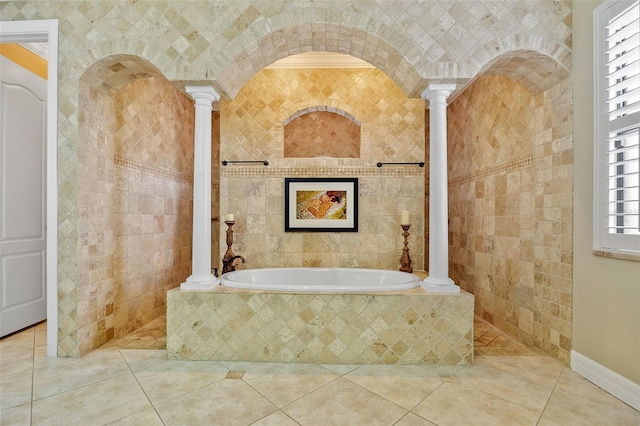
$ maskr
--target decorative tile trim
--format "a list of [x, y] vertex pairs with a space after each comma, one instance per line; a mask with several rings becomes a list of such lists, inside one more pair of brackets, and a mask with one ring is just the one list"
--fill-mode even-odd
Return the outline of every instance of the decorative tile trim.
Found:
[[424, 176], [424, 168], [398, 167], [386, 167], [382, 168], [374, 167], [356, 167], [352, 168], [348, 167], [311, 167], [307, 168], [303, 167], [270, 167], [242, 167], [223, 169], [221, 172], [221, 177], [256, 176], [286, 177], [291, 176], [308, 176], [312, 177], [317, 176], [321, 177], [326, 176], [342, 176], [346, 175], [363, 176]]
[[116, 155], [113, 160], [115, 165], [127, 168], [129, 169], [141, 171], [152, 175], [169, 179], [192, 185], [193, 183], [193, 177], [185, 175], [181, 173], [168, 170], [158, 167], [142, 163], [136, 160], [129, 159]]
[[481, 178], [501, 173], [509, 172], [524, 168], [531, 167], [533, 164], [533, 156], [532, 154], [503, 164], [479, 170], [473, 173], [453, 179], [448, 182], [448, 186], [452, 186], [471, 181]]

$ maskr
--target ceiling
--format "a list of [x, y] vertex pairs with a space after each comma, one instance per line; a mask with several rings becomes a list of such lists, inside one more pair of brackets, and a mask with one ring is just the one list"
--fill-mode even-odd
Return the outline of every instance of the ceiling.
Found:
[[365, 61], [349, 55], [337, 53], [320, 51], [322, 52], [307, 52], [286, 57], [277, 61], [265, 68], [270, 69], [282, 69], [305, 68], [374, 68], [374, 66]]

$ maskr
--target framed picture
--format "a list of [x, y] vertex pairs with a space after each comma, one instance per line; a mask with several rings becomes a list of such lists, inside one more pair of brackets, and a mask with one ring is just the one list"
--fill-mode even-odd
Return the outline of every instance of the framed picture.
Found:
[[285, 232], [358, 232], [358, 178], [285, 178]]

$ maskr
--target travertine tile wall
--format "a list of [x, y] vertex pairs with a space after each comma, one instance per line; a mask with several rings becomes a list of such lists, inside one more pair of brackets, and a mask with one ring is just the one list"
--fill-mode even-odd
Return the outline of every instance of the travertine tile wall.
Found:
[[[77, 356], [83, 341], [78, 332], [78, 320], [80, 204], [79, 187], [80, 167], [78, 161], [83, 136], [78, 128], [83, 112], [79, 101], [80, 77], [93, 64], [115, 55], [128, 55], [153, 66], [155, 74], [144, 66], [140, 75], [163, 75], [180, 87], [186, 84], [212, 84], [225, 99], [233, 97], [258, 72], [281, 57], [310, 50], [346, 53], [365, 60], [381, 70], [400, 86], [405, 94], [418, 98], [428, 83], [467, 83], [504, 56], [544, 59], [544, 68], [526, 66], [507, 69], [507, 74], [549, 88], [548, 67], [571, 71], [571, 2], [550, 0], [473, 2], [448, 0], [383, 2], [356, 2], [340, 0], [317, 2], [270, 0], [256, 1], [226, 1], [115, 2], [104, 0], [80, 0], [76, 1], [36, 0], [0, 2], [0, 19], [11, 21], [50, 19], [59, 20], [58, 199], [58, 276], [59, 356]], [[130, 62], [125, 69], [137, 69]]]
[[[59, 336], [59, 347], [71, 356], [79, 356], [113, 338], [114, 328], [113, 281], [114, 271], [115, 225], [113, 221], [115, 208], [112, 199], [114, 180], [113, 150], [117, 125], [115, 118], [115, 99], [108, 93], [98, 90], [89, 84], [81, 84], [79, 104], [82, 112], [79, 118], [78, 133], [84, 145], [78, 149], [78, 205], [77, 264], [79, 276], [77, 286], [69, 280], [60, 281], [57, 290], [65, 295], [58, 307], [60, 328], [77, 332]], [[71, 205], [62, 205], [62, 209], [72, 209]], [[68, 263], [60, 262], [62, 268], [69, 267]]]
[[543, 103], [544, 111], [544, 129], [542, 134], [538, 134], [534, 142], [535, 221], [534, 244], [535, 268], [534, 284], [534, 344], [551, 355], [567, 363], [570, 359], [572, 333], [573, 279], [573, 174], [573, 98], [571, 79], [565, 79], [544, 93]]
[[[399, 224], [400, 210], [410, 210], [412, 219], [410, 250], [416, 271], [423, 265], [423, 209], [424, 169], [415, 166], [376, 168], [376, 162], [415, 162], [424, 159], [424, 100], [406, 97], [394, 82], [377, 69], [311, 69], [290, 70], [268, 69], [257, 74], [238, 94], [234, 100], [221, 102], [221, 158], [235, 160], [270, 160], [269, 166], [223, 167], [221, 171], [221, 214], [233, 213], [235, 217], [233, 252], [247, 258], [247, 267], [335, 266], [398, 269], [402, 246], [402, 232]], [[359, 177], [359, 229], [357, 233], [284, 233], [284, 177]], [[341, 109], [362, 123], [359, 158], [322, 159], [310, 158], [283, 158], [283, 123], [296, 113], [317, 106]], [[224, 242], [226, 226], [222, 226], [220, 241]], [[318, 141], [320, 152], [324, 151], [323, 141]], [[327, 147], [330, 151], [334, 142], [329, 142]]]
[[569, 78], [538, 96], [511, 78], [497, 75], [487, 75], [479, 78], [451, 104], [448, 111], [449, 160], [450, 273], [456, 283], [476, 296], [476, 313], [525, 344], [537, 347], [565, 362], [569, 360], [571, 308], [571, 269], [571, 131], [564, 122], [570, 114]]
[[[80, 162], [83, 173], [78, 194], [83, 203], [81, 224], [84, 230], [80, 235], [81, 269], [88, 271], [80, 277], [78, 314], [82, 344], [79, 353], [84, 353], [114, 338], [121, 337], [165, 313], [166, 291], [178, 285], [189, 275], [191, 266], [191, 245], [193, 150], [193, 101], [161, 77], [145, 77], [113, 85], [114, 81], [102, 81], [98, 78], [89, 78], [81, 99], [86, 120], [79, 125], [83, 135]], [[110, 86], [106, 94], [98, 88]], [[122, 68], [115, 64], [110, 64], [111, 69]]]

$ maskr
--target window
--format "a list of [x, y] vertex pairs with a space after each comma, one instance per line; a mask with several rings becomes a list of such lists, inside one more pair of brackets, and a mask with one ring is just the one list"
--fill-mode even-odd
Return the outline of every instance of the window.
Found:
[[594, 250], [640, 253], [640, 38], [640, 0], [606, 0], [594, 12], [595, 55], [595, 169]]

